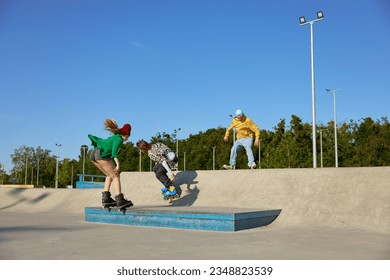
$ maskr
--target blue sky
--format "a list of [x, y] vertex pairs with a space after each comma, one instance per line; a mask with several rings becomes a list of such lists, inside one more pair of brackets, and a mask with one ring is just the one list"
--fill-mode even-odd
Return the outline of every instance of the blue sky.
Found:
[[263, 129], [271, 130], [283, 117], [289, 122], [291, 114], [295, 114], [311, 124], [310, 26], [299, 26], [298, 17], [305, 16], [307, 20], [315, 19], [317, 11], [322, 10], [326, 19], [314, 25], [317, 124], [326, 123], [333, 119], [333, 99], [331, 94], [325, 92], [325, 88], [342, 88], [337, 94], [337, 109], [338, 123], [369, 117], [379, 119], [390, 114], [390, 2], [386, 0], [272, 0], [267, 1], [257, 0], [137, 0], [0, 0], [0, 89], [1, 111], [0, 163], [8, 170], [12, 169], [10, 154], [23, 145], [57, 151], [55, 143], [61, 143], [60, 158], [77, 158], [82, 144], [90, 144], [87, 137], [88, 132], [105, 138], [109, 134], [102, 129], [105, 118], [114, 118], [121, 125], [127, 121], [134, 127], [130, 141], [135, 142], [142, 138], [148, 140], [159, 132], [173, 133], [174, 129], [181, 128], [179, 138], [220, 126], [227, 127], [230, 123], [229, 114], [240, 108]]

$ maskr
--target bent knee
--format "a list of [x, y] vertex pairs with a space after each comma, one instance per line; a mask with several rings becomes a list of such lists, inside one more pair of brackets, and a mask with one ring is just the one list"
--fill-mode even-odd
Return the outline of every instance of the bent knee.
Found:
[[109, 175], [109, 177], [113, 180], [119, 180], [120, 178], [120, 177], [119, 173], [111, 172]]
[[110, 179], [115, 179], [117, 176], [114, 171], [107, 171], [109, 172], [106, 171], [105, 173], [107, 177], [112, 178]]

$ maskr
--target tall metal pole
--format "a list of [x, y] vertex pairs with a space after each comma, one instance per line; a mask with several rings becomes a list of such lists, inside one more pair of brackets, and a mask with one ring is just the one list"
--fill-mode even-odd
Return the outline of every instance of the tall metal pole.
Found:
[[259, 167], [257, 168], [261, 169], [261, 142], [259, 138], [259, 145], [258, 143], [259, 147], [258, 146], [259, 149]]
[[83, 177], [82, 181], [84, 181], [85, 171], [85, 149], [83, 146]]
[[183, 169], [185, 172], [186, 168], [186, 152], [183, 152], [184, 156], [184, 165]]
[[335, 145], [335, 165], [337, 169], [338, 167], [338, 151], [337, 134], [337, 125], [336, 108], [336, 92], [335, 89], [333, 93], [334, 97], [334, 123]]
[[58, 188], [58, 170], [59, 166], [58, 161], [58, 155], [56, 158], [56, 167], [55, 182], [55, 188]]
[[213, 170], [215, 170], [215, 151], [216, 147], [215, 146], [211, 147], [213, 148]]
[[311, 69], [312, 91], [312, 126], [313, 158], [313, 168], [317, 168], [317, 157], [316, 136], [316, 118], [315, 97], [315, 87], [314, 66], [314, 30], [313, 26], [314, 22], [316, 22], [324, 19], [324, 15], [322, 11], [318, 11], [320, 12], [317, 12], [317, 18], [318, 19], [307, 22], [306, 23], [306, 19], [303, 17], [299, 18], [301, 27], [303, 25], [310, 24], [311, 46]]
[[321, 163], [321, 168], [323, 168], [323, 151], [322, 136], [322, 130], [323, 132], [322, 128], [320, 131], [319, 129], [320, 135], [320, 147]]
[[84, 181], [85, 171], [85, 163], [86, 151], [88, 148], [88, 146], [86, 145], [82, 145], [81, 147], [83, 151], [83, 172], [82, 181]]
[[335, 167], [338, 168], [338, 151], [337, 134], [337, 122], [336, 105], [336, 91], [341, 89], [335, 89], [329, 90], [331, 89], [326, 89], [327, 92], [332, 92], [333, 94], [334, 112], [334, 129], [335, 147]]
[[27, 167], [28, 161], [27, 163], [28, 158], [26, 154], [26, 162], [25, 166], [26, 164], [25, 169], [25, 185], [27, 185]]
[[40, 159], [38, 154], [37, 163], [37, 187], [39, 184], [39, 169]]
[[139, 172], [143, 171], [142, 170], [142, 154], [140, 150], [139, 151]]
[[179, 156], [178, 153], [179, 152], [178, 149], [178, 138], [179, 140], [178, 132], [182, 129], [180, 128], [176, 129], [174, 131], [176, 135], [176, 155]]
[[176, 135], [176, 153], [178, 160], [178, 162], [176, 164], [176, 169], [178, 172], [179, 168], [179, 150], [178, 146], [179, 142], [179, 136], [178, 132], [182, 129], [180, 128], [176, 129], [174, 131]]
[[56, 169], [55, 184], [55, 188], [58, 188], [58, 176], [59, 160], [59, 150], [62, 145], [60, 144], [55, 143], [55, 144], [57, 147], [57, 155], [56, 160], [57, 158], [56, 165]]
[[74, 170], [73, 165], [72, 163], [72, 167], [71, 180], [71, 185], [73, 189], [73, 174]]
[[314, 66], [314, 38], [313, 23], [310, 23], [311, 37], [311, 69], [312, 89], [312, 135], [313, 155], [313, 168], [317, 168], [317, 156], [316, 137], [316, 118], [315, 97], [315, 87]]

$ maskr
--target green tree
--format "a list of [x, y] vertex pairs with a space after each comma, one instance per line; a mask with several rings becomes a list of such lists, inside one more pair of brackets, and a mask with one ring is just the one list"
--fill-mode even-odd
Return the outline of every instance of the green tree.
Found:
[[135, 171], [139, 169], [139, 152], [138, 150], [132, 142], [128, 142], [123, 145], [119, 154], [120, 167], [121, 171]]
[[284, 136], [286, 128], [286, 123], [285, 119], [281, 119], [279, 123], [274, 127], [274, 131], [267, 132], [262, 140], [262, 144], [263, 156], [261, 163], [262, 168], [280, 168], [288, 166], [286, 163], [286, 155], [285, 157], [286, 152], [284, 148], [280, 145]]
[[5, 169], [4, 171], [4, 167], [0, 162], [0, 184], [7, 184], [8, 182], [8, 178], [9, 176], [7, 175]]
[[[390, 125], [386, 117], [376, 121], [370, 118], [338, 124], [338, 158], [340, 167], [353, 166], [390, 166]], [[271, 131], [261, 130], [260, 136], [261, 156], [261, 168], [312, 168], [312, 131], [311, 124], [305, 123], [296, 115], [292, 115], [288, 127], [284, 118]], [[232, 134], [227, 143], [223, 141], [226, 128], [218, 127], [191, 135], [186, 139], [179, 139], [179, 169], [184, 170], [184, 152], [186, 156], [185, 165], [186, 170], [209, 170], [213, 168], [213, 151], [215, 151], [215, 169], [221, 169], [224, 164], [228, 163], [232, 144]], [[19, 183], [24, 183], [27, 178], [27, 183], [39, 181], [39, 184], [54, 188], [56, 164], [56, 157], [50, 155], [51, 151], [33, 147], [21, 146], [10, 156], [14, 165], [10, 177], [19, 179]], [[91, 150], [86, 150], [84, 165], [83, 163], [83, 150], [81, 149], [77, 160], [65, 159], [59, 165], [59, 182], [61, 187], [70, 184], [71, 176], [71, 166], [73, 166], [73, 174], [81, 174], [85, 164], [85, 174], [98, 175], [103, 175], [89, 159]], [[326, 124], [317, 124], [317, 131], [321, 130], [323, 147], [322, 151], [324, 167], [335, 167], [334, 128], [334, 123], [331, 121]], [[128, 142], [122, 146], [119, 156], [122, 171], [139, 171], [140, 154], [134, 143]], [[176, 134], [170, 134], [163, 132], [155, 135], [148, 142], [153, 143], [162, 142], [176, 152]], [[237, 168], [247, 168], [247, 157], [245, 151], [240, 151], [237, 157]], [[149, 171], [151, 167], [151, 161], [147, 155], [142, 155], [141, 160], [142, 171]], [[317, 133], [317, 157], [320, 164], [320, 133]], [[259, 160], [259, 149], [253, 146], [253, 151], [257, 164]], [[0, 164], [0, 178], [5, 174]], [[74, 175], [74, 180], [78, 179]]]
[[75, 168], [75, 166], [76, 168], [78, 163], [76, 160], [72, 160], [68, 158], [64, 158], [61, 162], [59, 166], [58, 175], [58, 186], [61, 187], [65, 187], [69, 185], [71, 185], [75, 186], [76, 177]]
[[389, 154], [389, 141], [388, 135], [389, 125], [386, 118], [382, 119], [382, 121], [375, 121], [370, 118], [365, 118], [359, 123], [355, 123], [353, 127], [353, 143], [352, 150], [353, 154], [351, 164], [353, 166], [382, 166], [388, 164], [389, 160], [385, 156]]
[[287, 139], [290, 138], [291, 145], [290, 143], [289, 148], [290, 166], [288, 167], [301, 168], [310, 167], [312, 164], [312, 135], [312, 130], [310, 125], [306, 123], [302, 123], [302, 119], [295, 115], [291, 115], [292, 118], [290, 122], [290, 132], [286, 132]]
[[[318, 135], [317, 147], [318, 145], [317, 153], [318, 151], [318, 166], [321, 166], [321, 134], [322, 136], [322, 151], [323, 163], [323, 167], [330, 167], [335, 166], [334, 149], [334, 135], [333, 122], [329, 122], [327, 126], [321, 124], [317, 126]], [[340, 148], [339, 150], [339, 159], [340, 157]]]

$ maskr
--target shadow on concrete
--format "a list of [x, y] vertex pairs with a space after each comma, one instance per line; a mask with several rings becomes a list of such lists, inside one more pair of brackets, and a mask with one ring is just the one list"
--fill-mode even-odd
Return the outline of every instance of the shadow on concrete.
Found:
[[15, 206], [26, 201], [28, 199], [26, 198], [20, 198], [19, 200], [13, 203], [8, 205], [1, 208], [0, 207], [0, 211], [3, 210], [14, 207]]
[[197, 199], [200, 191], [197, 186], [198, 181], [195, 181], [195, 179], [198, 175], [196, 171], [183, 171], [176, 174], [176, 179], [174, 182], [176, 188], [181, 197], [178, 199], [173, 201], [170, 206], [191, 206]]
[[26, 191], [26, 189], [22, 188], [14, 188], [16, 189], [12, 189], [10, 193], [12, 197], [13, 196], [17, 196]]
[[33, 204], [38, 203], [48, 197], [50, 195], [47, 193], [43, 193], [45, 194], [42, 194], [35, 198], [29, 201], [28, 202]]
[[21, 203], [37, 204], [45, 199], [49, 196], [49, 193], [45, 193], [40, 195], [35, 198], [31, 199], [21, 196], [22, 194], [26, 189], [14, 189], [10, 192], [11, 196], [16, 197], [17, 201], [14, 202], [1, 208], [0, 207], [0, 211], [3, 210], [14, 207], [15, 206]]
[[81, 227], [79, 228], [73, 227], [71, 228], [63, 226], [56, 227], [38, 226], [15, 226], [11, 227], [1, 227], [0, 229], [0, 233], [13, 232], [13, 233], [20, 232], [37, 232], [50, 231], [54, 231], [58, 232], [59, 231], [66, 232], [70, 232], [81, 229]]

